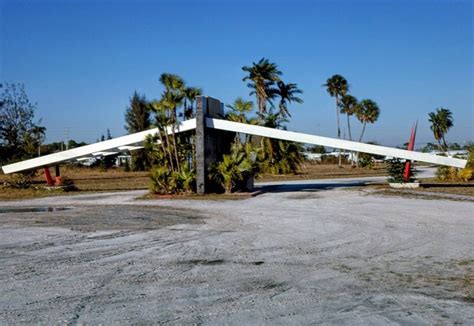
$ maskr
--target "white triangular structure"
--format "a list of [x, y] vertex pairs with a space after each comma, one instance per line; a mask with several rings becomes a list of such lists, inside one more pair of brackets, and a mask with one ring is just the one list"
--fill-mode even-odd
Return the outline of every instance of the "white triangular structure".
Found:
[[[319, 145], [353, 151], [380, 155], [400, 158], [410, 160], [462, 168], [466, 165], [467, 161], [462, 159], [454, 158], [387, 147], [307, 134], [252, 125], [211, 118], [206, 118], [206, 127], [227, 131], [242, 133], [302, 143], [308, 144]], [[133, 150], [141, 148], [144, 140], [148, 135], [153, 135], [157, 133], [158, 128], [148, 130], [72, 149], [7, 165], [2, 167], [3, 171], [7, 174], [56, 165], [60, 163], [78, 160], [83, 160], [88, 157], [97, 155], [102, 156], [114, 154], [126, 150]], [[175, 129], [176, 133], [193, 130], [196, 128], [196, 119], [192, 119], [181, 122]], [[171, 134], [172, 128], [168, 127], [167, 133]]]
[[290, 141], [343, 149], [357, 152], [374, 154], [410, 160], [462, 168], [467, 164], [466, 160], [412, 151], [351, 141], [313, 135], [253, 125], [240, 123], [218, 119], [207, 118], [206, 123], [207, 127], [223, 130], [248, 134]]

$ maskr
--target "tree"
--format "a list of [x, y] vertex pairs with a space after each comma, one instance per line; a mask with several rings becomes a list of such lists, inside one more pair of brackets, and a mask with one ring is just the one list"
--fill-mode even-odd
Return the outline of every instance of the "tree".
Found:
[[[226, 114], [225, 118], [230, 121], [244, 123], [256, 124], [256, 119], [251, 119], [246, 115], [253, 111], [254, 105], [253, 101], [247, 101], [238, 96], [232, 105], [225, 105], [232, 111]], [[236, 132], [235, 139], [235, 143], [241, 143], [241, 134]], [[246, 141], [250, 139], [250, 134], [245, 136]]]
[[429, 121], [432, 125], [430, 127], [437, 142], [438, 142], [439, 150], [443, 152], [446, 152], [448, 148], [445, 138], [445, 135], [453, 125], [453, 121], [452, 112], [448, 109], [443, 108], [439, 108], [434, 112], [429, 113]]
[[[337, 135], [339, 139], [341, 135], [340, 124], [339, 114], [340, 100], [342, 96], [346, 95], [349, 90], [349, 86], [347, 80], [343, 76], [336, 74], [329, 78], [323, 86], [326, 87], [327, 92], [329, 93], [331, 97], [335, 97], [336, 103], [337, 130]], [[342, 162], [341, 150], [339, 148], [339, 156], [338, 165], [341, 166]]]
[[361, 142], [364, 134], [367, 123], [375, 123], [379, 117], [380, 111], [379, 107], [378, 107], [377, 103], [372, 100], [368, 99], [363, 99], [357, 107], [355, 114], [357, 118], [363, 125], [363, 127], [359, 138], [359, 142]]
[[46, 129], [34, 122], [34, 112], [36, 108], [36, 104], [31, 103], [25, 91], [23, 84], [17, 83], [4, 83], [0, 101], [0, 161], [4, 163], [32, 157], [37, 155], [38, 148], [44, 139]]
[[323, 86], [326, 87], [327, 91], [331, 97], [335, 97], [336, 103], [337, 128], [338, 139], [340, 137], [340, 123], [339, 118], [340, 98], [346, 95], [349, 90], [349, 86], [347, 80], [343, 76], [336, 74], [329, 78]]
[[248, 82], [247, 86], [252, 89], [249, 95], [255, 95], [257, 100], [259, 118], [263, 121], [263, 117], [266, 112], [266, 103], [272, 94], [271, 88], [275, 82], [280, 80], [281, 73], [278, 69], [277, 64], [270, 62], [267, 58], [262, 58], [257, 63], [253, 62], [252, 66], [245, 66], [241, 69], [248, 74], [243, 79], [244, 82]]
[[232, 105], [227, 105], [225, 106], [231, 110], [232, 111], [228, 113], [226, 118], [231, 121], [243, 123], [248, 123], [248, 121], [247, 114], [253, 111], [254, 103], [251, 101], [247, 101], [243, 99], [239, 96], [234, 102]]
[[358, 103], [357, 98], [351, 95], [343, 95], [339, 103], [340, 113], [345, 114], [346, 114], [347, 118], [348, 131], [349, 135], [349, 140], [353, 141], [352, 140], [351, 128], [350, 123], [350, 117], [354, 114], [357, 109]]
[[314, 153], [325, 154], [326, 152], [326, 150], [324, 146], [320, 145], [316, 145], [312, 146], [307, 148], [307, 149], [310, 153]]
[[160, 83], [165, 87], [165, 91], [162, 96], [162, 100], [167, 101], [169, 107], [174, 115], [174, 121], [177, 122], [177, 110], [182, 104], [185, 97], [184, 92], [185, 85], [184, 80], [179, 76], [174, 74], [166, 73], [162, 73], [159, 79]]
[[[198, 96], [202, 95], [202, 89], [195, 87], [186, 87], [184, 90], [184, 112], [183, 114], [185, 119], [189, 119], [193, 117], [194, 113], [194, 104]], [[188, 106], [188, 102], [189, 100], [189, 104]]]
[[[144, 131], [150, 129], [151, 125], [150, 112], [151, 108], [149, 103], [144, 95], [140, 95], [136, 90], [131, 97], [129, 106], [126, 108], [125, 117], [125, 123], [126, 121], [125, 129], [130, 133], [134, 133]], [[131, 166], [132, 170], [137, 170], [141, 171], [146, 170], [149, 166], [149, 159], [146, 150], [140, 149], [131, 152]]]
[[150, 112], [149, 105], [144, 95], [140, 95], [139, 93], [135, 91], [130, 99], [130, 104], [127, 106], [125, 114], [125, 123], [126, 121], [125, 129], [130, 133], [134, 133], [147, 130], [151, 127]]
[[291, 117], [291, 114], [289, 113], [287, 105], [290, 103], [295, 102], [300, 104], [304, 101], [296, 95], [301, 93], [302, 95], [303, 91], [299, 89], [295, 83], [290, 83], [286, 84], [281, 80], [277, 82], [277, 88], [272, 93], [280, 97], [279, 108], [279, 114], [283, 117]]
[[423, 152], [430, 152], [436, 150], [436, 145], [430, 142], [429, 142], [420, 150]]

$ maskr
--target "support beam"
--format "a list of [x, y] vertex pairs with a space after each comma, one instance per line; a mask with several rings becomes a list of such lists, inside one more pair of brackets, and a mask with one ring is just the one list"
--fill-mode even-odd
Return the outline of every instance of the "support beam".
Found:
[[57, 165], [55, 167], [55, 185], [61, 185], [61, 182], [60, 167], [61, 166]]
[[[412, 128], [412, 129], [409, 141], [407, 148], [407, 150], [412, 151], [414, 150], [415, 138], [416, 138], [417, 122]], [[410, 180], [411, 174], [411, 163], [413, 163], [409, 160], [406, 160], [405, 165], [403, 177], [404, 181], [407, 182]]]
[[50, 171], [48, 166], [46, 166], [43, 168], [46, 181], [47, 185], [49, 186], [53, 186], [54, 184], [54, 182], [51, 176]]
[[[31, 159], [7, 165], [2, 167], [5, 174], [12, 173], [40, 168], [44, 166], [53, 165], [63, 162], [74, 160], [79, 157], [89, 156], [93, 153], [106, 151], [115, 149], [121, 146], [132, 145], [143, 142], [146, 136], [156, 134], [159, 130], [155, 128], [149, 130], [128, 135], [88, 145], [83, 146], [69, 150], [64, 151]], [[176, 133], [187, 131], [195, 129], [195, 120], [191, 119], [180, 123], [175, 129]], [[167, 128], [168, 135], [172, 133], [172, 128], [171, 126]]]
[[240, 123], [217, 119], [207, 118], [206, 121], [207, 128], [212, 128], [272, 138], [309, 144], [320, 145], [335, 148], [339, 148], [359, 152], [399, 158], [410, 160], [462, 168], [467, 164], [466, 160], [411, 151], [387, 147], [325, 137], [270, 128], [259, 126]]

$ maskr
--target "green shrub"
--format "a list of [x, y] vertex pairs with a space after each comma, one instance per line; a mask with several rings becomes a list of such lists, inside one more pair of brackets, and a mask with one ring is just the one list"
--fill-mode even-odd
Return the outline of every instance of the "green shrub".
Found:
[[213, 180], [222, 186], [226, 194], [230, 193], [238, 187], [240, 191], [244, 187], [243, 182], [257, 172], [259, 168], [257, 163], [258, 149], [256, 149], [249, 143], [244, 145], [238, 144], [233, 144], [232, 149], [230, 154], [223, 155], [222, 160], [211, 167], [211, 176]]
[[176, 175], [171, 172], [167, 167], [156, 167], [151, 170], [150, 177], [151, 181], [149, 187], [151, 192], [157, 194], [172, 194], [177, 192], [177, 184]]
[[[404, 178], [405, 162], [403, 162], [399, 159], [392, 159], [387, 162], [387, 171], [389, 175], [388, 182], [391, 183], [403, 183], [405, 182]], [[415, 176], [417, 172], [413, 167], [413, 164], [411, 164], [410, 169], [410, 178], [407, 182], [413, 182], [415, 181]]]
[[195, 189], [196, 177], [195, 170], [190, 168], [186, 165], [182, 167], [180, 172], [175, 172], [174, 175], [175, 180], [178, 192], [179, 191], [181, 190], [187, 193], [192, 193]]
[[358, 160], [359, 158], [359, 167], [370, 169], [373, 169], [374, 165], [374, 161], [371, 155], [366, 153], [359, 153]]

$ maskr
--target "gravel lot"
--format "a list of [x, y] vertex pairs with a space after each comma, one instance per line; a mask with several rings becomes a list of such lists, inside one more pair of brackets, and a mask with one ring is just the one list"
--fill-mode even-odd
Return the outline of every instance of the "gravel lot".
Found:
[[67, 207], [71, 210], [37, 213], [0, 213], [0, 324], [126, 324], [130, 323], [147, 324], [307, 324], [314, 323], [363, 325], [398, 324], [474, 324], [474, 203], [379, 196], [359, 188], [340, 188], [359, 182], [352, 180], [326, 180], [318, 182], [290, 183], [253, 198], [227, 201], [177, 200], [135, 200], [143, 191], [46, 198], [17, 202], [0, 202], [0, 209], [38, 206]]

